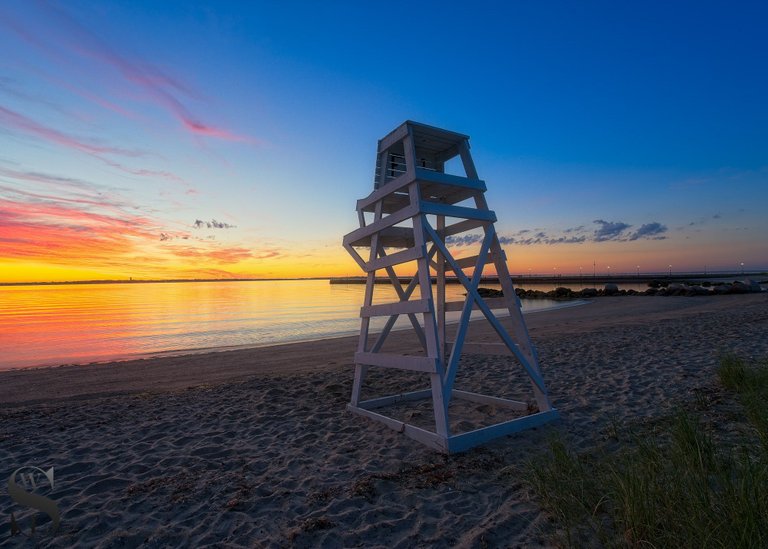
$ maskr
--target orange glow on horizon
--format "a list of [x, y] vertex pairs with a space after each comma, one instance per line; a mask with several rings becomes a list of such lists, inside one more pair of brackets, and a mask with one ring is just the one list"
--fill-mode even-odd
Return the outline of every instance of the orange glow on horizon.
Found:
[[[112, 259], [101, 261], [108, 254], [105, 248], [101, 253], [102, 257], [84, 256], [80, 262], [74, 257], [81, 248], [68, 251], [72, 254], [65, 258], [61, 249], [51, 262], [43, 259], [0, 258], [0, 283], [85, 281], [90, 280], [169, 280], [174, 279], [299, 278], [354, 277], [365, 275], [341, 246], [324, 248], [322, 254], [315, 250], [280, 250], [256, 252], [243, 245], [209, 250], [181, 245], [168, 257], [152, 246], [144, 255], [134, 248], [132, 254], [120, 254], [124, 249], [116, 250]], [[653, 247], [636, 243], [609, 242], [598, 245], [559, 245], [505, 246], [510, 273], [514, 276], [607, 275], [657, 273], [667, 272], [671, 263], [673, 272], [738, 271], [742, 261], [749, 267], [751, 263], [746, 246], [742, 249], [738, 245], [728, 248], [732, 259], [715, 258], [702, 260], [712, 247], [691, 245], [681, 248], [675, 242], [655, 242]], [[452, 249], [456, 257], [467, 257], [476, 253], [470, 246]], [[415, 271], [414, 265], [404, 265], [396, 270], [399, 276], [411, 276]], [[490, 265], [485, 268], [484, 275], [495, 275], [494, 268]]]

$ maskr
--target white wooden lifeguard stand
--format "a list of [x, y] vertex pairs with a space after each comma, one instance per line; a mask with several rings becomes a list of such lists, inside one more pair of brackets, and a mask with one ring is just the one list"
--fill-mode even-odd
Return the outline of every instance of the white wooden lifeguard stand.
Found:
[[[478, 177], [469, 149], [468, 136], [407, 120], [378, 143], [374, 192], [356, 202], [360, 228], [344, 236], [343, 245], [367, 275], [359, 343], [355, 358], [355, 378], [348, 410], [378, 421], [430, 447], [446, 453], [463, 451], [489, 440], [542, 424], [559, 417], [549, 400], [534, 347], [531, 342], [509, 274], [505, 256], [494, 228], [496, 214], [488, 208], [484, 194], [487, 185]], [[465, 391], [453, 388], [462, 353], [473, 354], [508, 355], [518, 362], [531, 382], [536, 404]], [[361, 401], [361, 391], [370, 366], [429, 373], [431, 387], [420, 390]], [[449, 406], [453, 397], [513, 410], [519, 415], [513, 419], [467, 432], [451, 434], [449, 418]], [[433, 402], [435, 432], [390, 417], [376, 410], [401, 402], [430, 398]], [[424, 351], [424, 357], [380, 352], [399, 315], [407, 315]], [[446, 238], [473, 230], [483, 230], [478, 256], [455, 259], [446, 244]], [[501, 339], [499, 343], [470, 343], [465, 341], [473, 309], [479, 309]], [[477, 291], [486, 264], [493, 264], [503, 291], [503, 298], [484, 298]], [[376, 273], [384, 270], [399, 299], [396, 303], [373, 304]], [[446, 272], [452, 272], [467, 292], [465, 301], [446, 302]], [[452, 343], [446, 340], [446, 315], [447, 311], [462, 311]], [[407, 287], [403, 286], [393, 267], [415, 262], [416, 272]], [[445, 174], [445, 163], [459, 155], [466, 177]], [[389, 317], [374, 343], [369, 340], [371, 317]], [[493, 309], [506, 309], [511, 317], [511, 329], [509, 333], [493, 313]], [[357, 251], [361, 248], [370, 249], [365, 258]], [[411, 300], [417, 286], [421, 296]], [[466, 201], [471, 205], [456, 205]]]

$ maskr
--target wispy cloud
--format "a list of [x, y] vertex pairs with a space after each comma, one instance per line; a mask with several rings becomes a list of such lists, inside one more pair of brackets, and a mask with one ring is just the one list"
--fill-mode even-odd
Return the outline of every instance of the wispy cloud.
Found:
[[86, 187], [91, 185], [81, 179], [63, 176], [36, 171], [25, 171], [17, 169], [11, 169], [6, 167], [0, 166], [0, 176], [26, 181], [30, 181], [38, 183], [44, 183], [48, 184], [52, 183], [61, 184], [69, 186]]
[[610, 240], [619, 240], [623, 232], [632, 226], [623, 222], [611, 222], [600, 219], [592, 221], [599, 226], [594, 232], [593, 240], [596, 242], [600, 242]]
[[[149, 216], [126, 211], [127, 205], [118, 203], [100, 204], [84, 199], [60, 200], [47, 195], [1, 187], [0, 192], [7, 196], [0, 196], [0, 257], [9, 260], [43, 261], [52, 264], [96, 268], [118, 268], [134, 273], [138, 270], [150, 272], [140, 264], [149, 263], [160, 265], [171, 260], [186, 259], [200, 267], [193, 270], [202, 274], [211, 264], [234, 265], [246, 260], [261, 260], [282, 256], [281, 250], [274, 247], [251, 248], [240, 245], [226, 245], [200, 239], [196, 244], [175, 244], [170, 241], [179, 240], [191, 241], [190, 236], [182, 232], [168, 231], [162, 222]], [[176, 267], [157, 267], [154, 276], [176, 276]], [[137, 265], [137, 257], [146, 257]], [[15, 192], [16, 199], [7, 198]]]
[[[666, 238], [665, 234], [668, 230], [667, 226], [655, 221], [643, 224], [635, 231], [629, 230], [633, 227], [629, 223], [618, 221], [611, 222], [599, 219], [592, 222], [598, 225], [597, 229], [591, 231], [584, 225], [565, 229], [555, 234], [550, 234], [541, 229], [520, 229], [512, 235], [500, 235], [499, 240], [502, 245], [534, 245], [579, 244], [587, 242], [599, 243], [613, 241], [619, 241], [624, 242], [640, 240], [661, 240]], [[482, 234], [471, 233], [460, 236], [450, 236], [446, 238], [446, 243], [453, 247], [469, 246], [478, 244], [484, 239]]]
[[205, 221], [198, 219], [191, 225], [196, 229], [206, 228], [211, 229], [227, 229], [236, 228], [236, 226], [225, 222], [221, 222], [214, 219], [210, 221]]
[[217, 279], [228, 279], [251, 278], [258, 278], [255, 274], [249, 273], [234, 273], [225, 269], [205, 268], [198, 269], [193, 269], [183, 270], [178, 272], [179, 276], [183, 278], [188, 278], [192, 277], [196, 278]]
[[66, 147], [97, 156], [107, 154], [131, 157], [143, 156], [145, 152], [112, 146], [76, 137], [39, 123], [22, 114], [0, 106], [0, 123], [8, 127]]
[[651, 223], [643, 224], [639, 229], [630, 235], [629, 240], [637, 240], [642, 238], [651, 239], [664, 239], [663, 233], [667, 232], [667, 227], [657, 222], [653, 222]]
[[42, 97], [37, 94], [27, 92], [22, 90], [19, 84], [11, 78], [0, 76], [0, 92], [9, 97], [21, 100], [25, 102], [43, 106], [58, 113], [79, 121], [83, 121], [85, 117], [75, 113], [63, 107], [55, 102]]
[[169, 252], [178, 257], [204, 261], [212, 261], [221, 264], [232, 264], [249, 259], [263, 259], [275, 257], [280, 255], [278, 250], [274, 249], [262, 250], [256, 253], [252, 249], [237, 246], [214, 248], [213, 249], [207, 248], [188, 246], [175, 246], [169, 249]]
[[[40, 4], [44, 14], [54, 20], [59, 35], [57, 43], [45, 41], [19, 23], [6, 17], [0, 20], [20, 37], [53, 58], [61, 57], [60, 47], [81, 58], [96, 62], [104, 69], [116, 71], [124, 81], [142, 92], [144, 97], [173, 116], [184, 130], [196, 136], [238, 142], [259, 143], [259, 139], [235, 132], [222, 126], [205, 120], [190, 109], [184, 101], [199, 100], [199, 95], [190, 85], [168, 71], [138, 58], [134, 58], [120, 51], [69, 15], [62, 7], [52, 4]], [[134, 118], [131, 111], [114, 102], [90, 93], [80, 93], [80, 95], [109, 110]]]
[[114, 168], [127, 174], [144, 177], [158, 177], [177, 182], [183, 182], [182, 178], [169, 171], [144, 168], [134, 168], [109, 157], [114, 156], [135, 158], [147, 155], [144, 151], [123, 148], [76, 136], [58, 130], [40, 123], [22, 114], [0, 106], [0, 123], [9, 128], [36, 138], [87, 154]]
[[158, 234], [172, 234], [177, 238], [190, 238], [184, 232], [169, 230], [175, 224], [155, 217], [152, 213], [123, 197], [117, 188], [96, 184], [81, 179], [25, 169], [17, 164], [12, 167], [0, 165], [0, 258], [37, 261], [53, 264], [98, 268], [126, 267], [130, 272], [135, 272], [134, 257], [156, 258], [155, 263], [161, 263], [174, 256], [163, 252]]
[[94, 265], [112, 264], [116, 257], [135, 251], [137, 241], [153, 238], [154, 221], [141, 215], [126, 215], [116, 216], [86, 211], [75, 205], [71, 205], [32, 201], [21, 202], [0, 198], [0, 257], [11, 259], [43, 260], [47, 263], [59, 264]]
[[[529, 236], [506, 236], [502, 235], [498, 236], [500, 244], [505, 245], [515, 244], [520, 245], [551, 244], [566, 244], [581, 243], [586, 241], [587, 237], [583, 235], [579, 236], [563, 236], [551, 237], [542, 231], [537, 231]], [[468, 246], [478, 244], [483, 240], [483, 235], [473, 233], [459, 237], [448, 236], [446, 239], [447, 244], [454, 246]], [[523, 234], [530, 234], [531, 230], [523, 230]]]
[[[684, 225], [675, 228], [679, 231], [684, 231], [694, 227], [701, 227], [713, 223], [718, 223], [724, 216], [720, 213], [715, 213], [715, 214], [703, 216], [691, 221]], [[699, 232], [701, 229], [696, 228], [695, 231]], [[743, 209], [739, 212], [743, 214]]]

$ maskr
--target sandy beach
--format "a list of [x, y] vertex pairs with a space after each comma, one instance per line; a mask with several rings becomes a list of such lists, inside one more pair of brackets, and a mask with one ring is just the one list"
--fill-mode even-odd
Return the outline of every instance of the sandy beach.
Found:
[[[563, 417], [559, 422], [496, 441], [462, 454], [444, 457], [387, 428], [346, 412], [356, 337], [252, 349], [101, 364], [0, 372], [0, 457], [2, 482], [20, 465], [55, 466], [56, 488], [52, 494], [63, 513], [57, 536], [38, 539], [43, 546], [154, 547], [178, 546], [287, 547], [419, 547], [546, 547], [553, 544], [551, 524], [524, 481], [525, 465], [557, 433], [584, 450], [602, 442], [610, 425], [664, 415], [717, 383], [715, 372], [719, 355], [732, 352], [746, 358], [768, 356], [768, 293], [709, 297], [604, 297], [582, 306], [526, 315], [552, 400]], [[504, 357], [465, 357], [459, 378], [466, 387], [510, 397], [526, 388]], [[373, 376], [373, 394], [410, 389], [412, 378], [390, 372]], [[11, 543], [7, 519], [13, 504], [4, 489], [0, 494], [0, 545]], [[493, 335], [484, 325], [472, 327], [472, 340], [491, 340]], [[415, 353], [418, 347], [397, 333], [392, 339]]]

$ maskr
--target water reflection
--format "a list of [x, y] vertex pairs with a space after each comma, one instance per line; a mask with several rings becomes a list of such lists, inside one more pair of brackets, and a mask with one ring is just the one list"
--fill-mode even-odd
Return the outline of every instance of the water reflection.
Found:
[[[256, 346], [353, 334], [359, 330], [359, 312], [364, 292], [364, 285], [331, 285], [325, 280], [311, 281], [211, 282], [0, 287], [0, 369], [122, 359], [171, 351]], [[376, 288], [374, 303], [384, 303], [398, 300], [393, 287], [382, 284]], [[523, 310], [527, 311], [558, 306], [557, 302], [549, 300], [523, 300]], [[449, 300], [464, 300], [464, 289], [459, 285], [448, 285], [447, 293]], [[407, 319], [400, 319], [400, 326], [407, 326]]]

